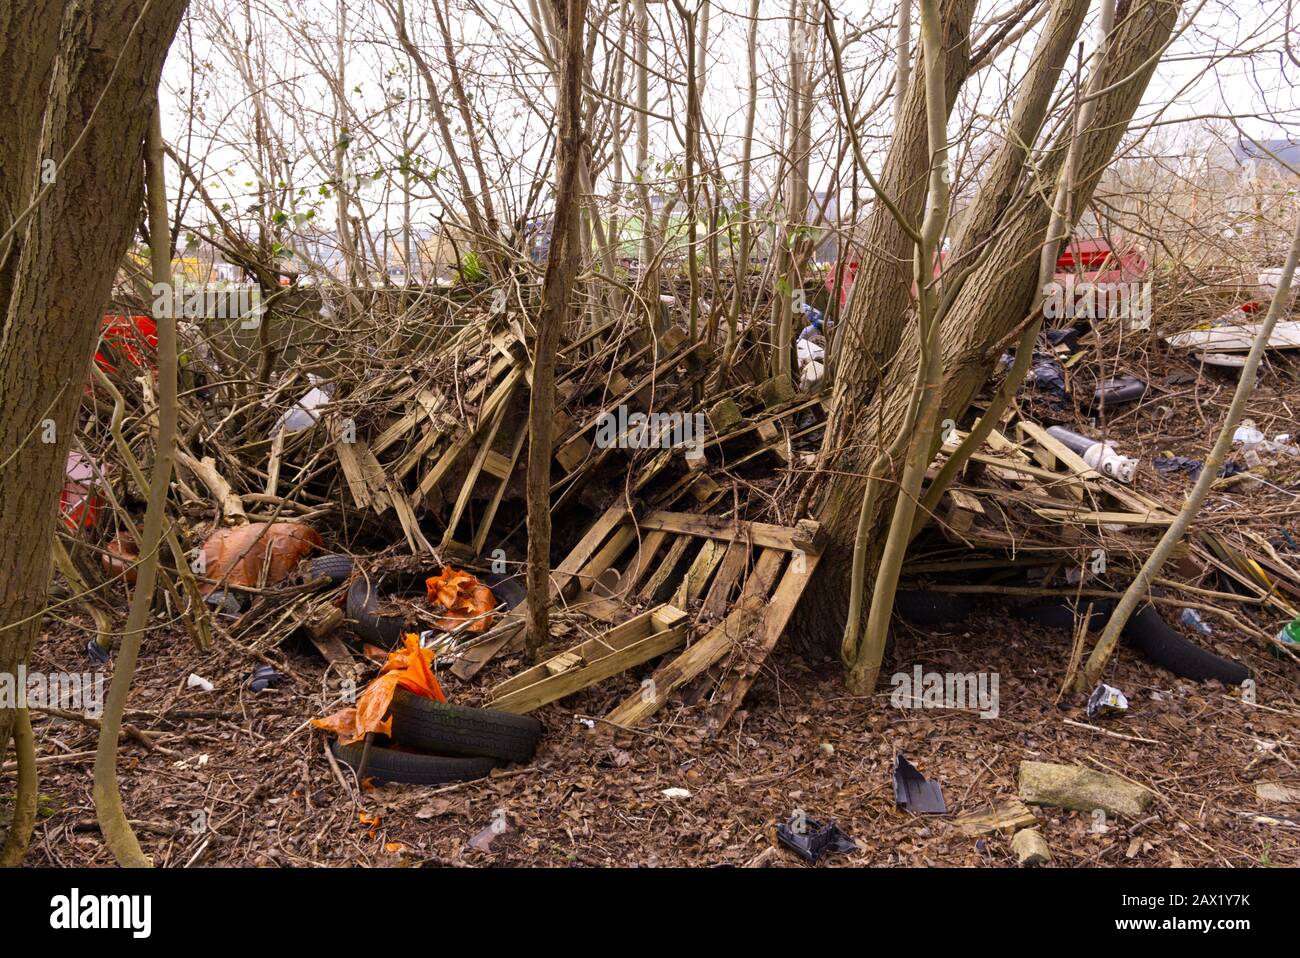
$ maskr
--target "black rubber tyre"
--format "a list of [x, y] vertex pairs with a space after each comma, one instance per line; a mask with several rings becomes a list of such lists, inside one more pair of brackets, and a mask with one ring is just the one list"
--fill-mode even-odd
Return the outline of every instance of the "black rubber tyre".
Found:
[[353, 572], [354, 564], [350, 556], [342, 554], [326, 554], [309, 560], [306, 575], [307, 582], [323, 577], [327, 578], [331, 585], [337, 585], [347, 580]]
[[417, 630], [415, 625], [399, 615], [378, 615], [376, 611], [383, 598], [391, 596], [424, 596], [426, 574], [391, 574], [382, 577], [356, 578], [348, 589], [346, 604], [346, 616], [356, 623], [355, 630], [360, 637], [384, 648], [394, 648], [401, 644], [403, 633]]
[[[501, 767], [504, 763], [495, 759], [479, 757], [475, 758], [450, 757], [399, 751], [376, 744], [372, 745], [365, 770], [365, 776], [396, 783], [437, 785], [485, 778], [495, 768]], [[331, 746], [335, 757], [355, 770], [360, 766], [364, 742], [341, 745], [335, 740]]]
[[969, 595], [941, 591], [899, 590], [895, 596], [894, 611], [899, 617], [912, 624], [923, 626], [945, 626], [964, 621], [971, 613], [975, 604]]
[[[1154, 606], [1146, 603], [1134, 613], [1126, 624], [1123, 633], [1125, 642], [1153, 664], [1181, 677], [1199, 681], [1214, 679], [1229, 685], [1239, 685], [1251, 676], [1249, 670], [1241, 664], [1207, 651], [1172, 628], [1165, 622]], [[1074, 630], [1076, 622], [1075, 612], [1068, 604], [1052, 603], [1019, 610], [1019, 614], [1052, 629]], [[1094, 604], [1090, 630], [1097, 631], [1104, 627], [1114, 609], [1114, 602], [1102, 600]]]
[[541, 723], [533, 717], [489, 709], [467, 707], [440, 702], [399, 688], [394, 695], [391, 711], [393, 739], [402, 745], [440, 754], [460, 756], [483, 756], [510, 762], [525, 763], [533, 758], [542, 729]]
[[1239, 685], [1250, 677], [1250, 671], [1239, 663], [1223, 658], [1200, 647], [1167, 625], [1154, 607], [1148, 604], [1136, 611], [1124, 628], [1124, 635], [1129, 643], [1153, 663], [1182, 677], [1199, 681], [1216, 679], [1228, 685]]

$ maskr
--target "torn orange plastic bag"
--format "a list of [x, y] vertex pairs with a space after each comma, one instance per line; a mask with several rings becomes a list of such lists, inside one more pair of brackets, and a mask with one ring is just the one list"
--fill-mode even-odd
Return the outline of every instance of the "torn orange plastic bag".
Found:
[[[220, 581], [230, 585], [254, 588], [275, 584], [285, 579], [311, 550], [323, 545], [320, 535], [308, 525], [291, 522], [258, 522], [236, 527], [219, 528], [204, 543], [202, 552], [203, 566], [202, 577], [210, 581], [201, 583], [200, 591], [207, 595]], [[266, 578], [262, 582], [263, 565]]]
[[368, 733], [375, 732], [386, 736], [391, 734], [391, 718], [386, 718], [395, 691], [399, 686], [419, 695], [443, 702], [447, 700], [432, 669], [434, 650], [420, 648], [418, 635], [405, 634], [403, 648], [391, 652], [378, 677], [370, 683], [358, 699], [355, 707], [346, 708], [329, 716], [312, 720], [312, 725], [336, 733], [341, 744], [350, 744], [360, 740]]
[[496, 601], [490, 589], [469, 573], [447, 566], [441, 574], [426, 579], [427, 597], [429, 603], [444, 608], [445, 614], [435, 620], [438, 627], [450, 631], [469, 621], [465, 631], [478, 633], [487, 630], [491, 626]]

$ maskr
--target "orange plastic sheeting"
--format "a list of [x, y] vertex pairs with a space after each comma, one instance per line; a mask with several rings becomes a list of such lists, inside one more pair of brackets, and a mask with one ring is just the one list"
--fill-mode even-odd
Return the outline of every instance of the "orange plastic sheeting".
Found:
[[255, 588], [275, 584], [287, 578], [301, 560], [313, 549], [323, 545], [320, 535], [308, 525], [291, 522], [257, 523], [218, 529], [204, 542], [202, 578], [210, 581], [200, 583], [200, 591], [207, 594], [217, 587], [218, 583]]
[[443, 702], [446, 698], [432, 669], [434, 650], [420, 648], [418, 635], [405, 634], [403, 648], [391, 652], [378, 677], [370, 683], [358, 699], [355, 707], [346, 708], [329, 716], [312, 720], [312, 725], [337, 734], [341, 744], [350, 744], [363, 738], [367, 733], [376, 732], [387, 736], [391, 734], [391, 718], [386, 718], [395, 691], [399, 686], [419, 695]]
[[466, 631], [478, 633], [487, 630], [491, 626], [496, 601], [490, 589], [469, 573], [447, 566], [442, 573], [426, 580], [427, 598], [430, 604], [442, 607], [446, 613], [435, 620], [438, 627], [450, 631], [469, 621]]

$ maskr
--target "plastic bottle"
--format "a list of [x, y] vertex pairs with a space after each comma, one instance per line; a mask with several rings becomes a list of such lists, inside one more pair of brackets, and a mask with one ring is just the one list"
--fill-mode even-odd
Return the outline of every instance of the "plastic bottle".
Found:
[[1104, 475], [1130, 485], [1134, 479], [1138, 463], [1136, 459], [1122, 456], [1108, 443], [1091, 439], [1074, 432], [1062, 426], [1052, 426], [1046, 431], [1080, 456], [1089, 467]]
[[1276, 637], [1276, 641], [1281, 644], [1287, 646], [1300, 655], [1300, 617], [1298, 617], [1283, 627]]

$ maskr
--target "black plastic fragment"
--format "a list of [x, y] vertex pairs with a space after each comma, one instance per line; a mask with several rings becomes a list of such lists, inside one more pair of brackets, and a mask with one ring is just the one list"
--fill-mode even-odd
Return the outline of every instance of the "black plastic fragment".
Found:
[[896, 805], [914, 813], [946, 814], [946, 806], [939, 783], [927, 780], [900, 752], [895, 757], [893, 776]]
[[1116, 376], [1099, 381], [1093, 391], [1092, 406], [1104, 405], [1109, 406], [1134, 401], [1141, 398], [1147, 392], [1147, 383], [1131, 375]]
[[790, 822], [778, 824], [776, 831], [779, 843], [789, 849], [806, 862], [815, 863], [826, 854], [847, 853], [857, 850], [857, 845], [834, 823], [823, 824], [811, 818], [792, 818]]
[[269, 665], [261, 665], [252, 672], [250, 683], [250, 689], [255, 692], [259, 692], [269, 688], [277, 687], [286, 677]]

